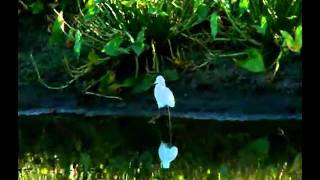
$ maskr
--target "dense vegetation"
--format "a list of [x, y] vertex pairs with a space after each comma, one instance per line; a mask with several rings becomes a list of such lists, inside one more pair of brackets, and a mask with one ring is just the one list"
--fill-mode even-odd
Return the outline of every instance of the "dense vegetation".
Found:
[[[197, 0], [187, 1], [183, 0], [169, 1], [165, 0], [151, 1], [144, 0], [134, 1], [94, 0], [69, 2], [65, 0], [54, 3], [49, 3], [39, 0], [21, 2], [26, 7], [20, 9], [20, 16], [29, 15], [42, 19], [41, 23], [46, 25], [50, 34], [47, 42], [50, 47], [65, 47], [55, 58], [62, 58], [58, 61], [64, 64], [65, 74], [69, 77], [63, 85], [48, 85], [46, 77], [50, 76], [50, 67], [46, 68], [49, 72], [39, 72], [37, 57], [33, 57], [31, 51], [27, 59], [31, 59], [41, 83], [50, 89], [62, 89], [76, 83], [79, 91], [89, 94], [112, 95], [119, 95], [122, 91], [136, 93], [144, 92], [150, 88], [156, 74], [161, 73], [170, 81], [177, 80], [186, 73], [204, 69], [217, 62], [233, 61], [234, 65], [254, 73], [264, 74], [270, 82], [276, 77], [276, 73], [290, 61], [301, 60], [300, 52], [302, 45], [301, 1], [291, 0], [254, 1], [246, 0], [225, 0], [215, 1]], [[51, 62], [47, 62], [41, 66], [51, 66]]]

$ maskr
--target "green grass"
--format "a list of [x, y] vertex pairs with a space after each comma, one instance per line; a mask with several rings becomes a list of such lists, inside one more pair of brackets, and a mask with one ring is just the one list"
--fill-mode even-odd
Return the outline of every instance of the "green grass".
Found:
[[[183, 160], [176, 160], [170, 170], [163, 170], [159, 169], [159, 163], [153, 164], [145, 168], [143, 164], [137, 168], [124, 167], [123, 169], [117, 168], [100, 163], [87, 171], [84, 171], [82, 165], [78, 163], [74, 163], [74, 167], [70, 164], [69, 168], [63, 168], [59, 161], [60, 156], [50, 157], [46, 155], [32, 155], [29, 153], [20, 161], [19, 168], [21, 169], [19, 172], [19, 179], [23, 180], [28, 179], [79, 179], [135, 179], [133, 178], [142, 179], [174, 179], [178, 180], [189, 179], [214, 179], [247, 180], [295, 180], [302, 179], [301, 156], [298, 155], [295, 162], [289, 166], [286, 162], [281, 164], [262, 166], [255, 165], [244, 167], [231, 167], [225, 164], [230, 164], [233, 162], [227, 162], [218, 166], [208, 166], [210, 165], [202, 166], [201, 164], [197, 165], [183, 165]], [[39, 160], [34, 160], [36, 156]], [[39, 161], [36, 164], [35, 161]]]

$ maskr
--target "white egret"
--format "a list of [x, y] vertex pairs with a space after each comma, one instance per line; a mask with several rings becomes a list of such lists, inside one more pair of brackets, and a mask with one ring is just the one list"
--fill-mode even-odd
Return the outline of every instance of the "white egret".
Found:
[[[155, 98], [158, 106], [159, 112], [161, 108], [166, 107], [167, 107], [168, 111], [169, 123], [169, 127], [170, 143], [171, 145], [172, 139], [172, 130], [170, 112], [170, 107], [174, 107], [175, 105], [175, 100], [172, 92], [167, 86], [166, 88], [165, 80], [162, 75], [158, 75], [154, 83], [155, 84], [154, 93]], [[160, 111], [159, 114], [160, 116]]]
[[155, 84], [154, 93], [155, 98], [159, 109], [165, 107], [165, 106], [170, 107], [174, 107], [175, 105], [175, 100], [173, 94], [169, 88], [167, 86], [166, 88], [165, 79], [162, 77], [164, 76], [158, 75], [154, 83]]

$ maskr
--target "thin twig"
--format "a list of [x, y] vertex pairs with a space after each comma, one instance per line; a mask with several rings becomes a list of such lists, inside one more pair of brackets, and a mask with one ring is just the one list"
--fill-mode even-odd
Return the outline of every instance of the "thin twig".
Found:
[[100, 94], [87, 91], [87, 92], [84, 93], [88, 95], [92, 95], [96, 96], [110, 99], [114, 99], [123, 100], [121, 97], [115, 96], [108, 96]]
[[78, 76], [69, 81], [64, 85], [56, 87], [50, 86], [44, 82], [44, 81], [41, 77], [40, 73], [37, 66], [35, 62], [32, 54], [30, 54], [30, 58], [35, 69], [39, 82], [47, 88], [50, 89], [57, 90], [64, 89], [68, 87], [75, 81], [78, 79], [79, 79], [80, 76]]

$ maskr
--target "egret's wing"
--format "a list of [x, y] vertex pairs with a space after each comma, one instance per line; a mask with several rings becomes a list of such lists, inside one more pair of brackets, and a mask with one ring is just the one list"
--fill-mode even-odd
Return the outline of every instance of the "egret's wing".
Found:
[[175, 101], [174, 96], [172, 92], [169, 88], [165, 87], [164, 91], [166, 92], [164, 93], [166, 97], [165, 96], [166, 101], [166, 105], [171, 106], [169, 107], [174, 107], [175, 105]]

